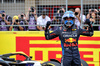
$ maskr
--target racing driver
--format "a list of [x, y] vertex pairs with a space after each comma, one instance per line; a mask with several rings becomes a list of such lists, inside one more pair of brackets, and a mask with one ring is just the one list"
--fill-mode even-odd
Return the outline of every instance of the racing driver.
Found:
[[73, 12], [71, 11], [66, 11], [62, 17], [62, 18], [64, 21], [64, 22], [63, 26], [58, 27], [56, 30], [51, 33], [50, 33], [48, 28], [51, 22], [49, 21], [47, 22], [45, 32], [45, 36], [46, 40], [49, 40], [54, 38], [59, 37], [60, 41], [61, 39], [62, 54], [63, 55], [62, 59], [61, 66], [81, 66], [80, 56], [78, 48], [78, 40], [80, 36], [81, 35], [88, 36], [92, 36], [93, 34], [93, 28], [90, 21], [88, 20], [90, 19], [86, 19], [86, 23], [89, 25], [89, 29], [88, 30], [82, 29], [79, 27], [75, 25], [75, 16]]

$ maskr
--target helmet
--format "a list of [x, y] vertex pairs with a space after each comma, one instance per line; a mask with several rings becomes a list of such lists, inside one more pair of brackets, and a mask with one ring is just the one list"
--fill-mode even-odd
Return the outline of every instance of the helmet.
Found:
[[[67, 27], [71, 27], [74, 23], [75, 16], [73, 12], [71, 11], [66, 11], [62, 17], [62, 18], [64, 21], [64, 25]], [[66, 18], [72, 18], [72, 20], [66, 20]]]
[[71, 11], [66, 11], [62, 17], [62, 19], [66, 20], [65, 19], [65, 18], [69, 18], [70, 17], [74, 19], [75, 17], [74, 13]]
[[13, 18], [13, 19], [18, 20], [19, 18], [19, 17], [15, 15]]

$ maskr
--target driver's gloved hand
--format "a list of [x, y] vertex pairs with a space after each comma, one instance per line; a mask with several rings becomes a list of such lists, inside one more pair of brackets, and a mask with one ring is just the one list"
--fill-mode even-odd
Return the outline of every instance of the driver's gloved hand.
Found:
[[49, 20], [46, 25], [46, 28], [45, 30], [46, 32], [51, 23]]
[[46, 25], [46, 29], [47, 28], [50, 26], [51, 22], [49, 20]]
[[88, 19], [86, 19], [85, 23], [89, 25], [90, 27], [91, 23], [89, 19]]

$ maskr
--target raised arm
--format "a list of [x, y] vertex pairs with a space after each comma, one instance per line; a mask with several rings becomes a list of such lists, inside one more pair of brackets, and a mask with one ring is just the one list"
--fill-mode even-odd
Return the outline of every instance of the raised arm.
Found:
[[89, 19], [86, 19], [86, 23], [89, 25], [89, 29], [88, 30], [82, 29], [80, 27], [79, 33], [80, 31], [80, 35], [91, 36], [93, 35], [93, 29], [92, 24], [89, 23], [91, 23]]
[[46, 25], [45, 33], [45, 37], [47, 41], [48, 40], [55, 38], [59, 36], [59, 30], [58, 29], [51, 33], [49, 31], [48, 27], [50, 26], [51, 22], [49, 20]]

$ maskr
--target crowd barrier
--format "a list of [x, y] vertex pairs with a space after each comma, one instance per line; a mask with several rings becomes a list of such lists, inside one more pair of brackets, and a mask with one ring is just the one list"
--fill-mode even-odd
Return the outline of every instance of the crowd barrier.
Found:
[[[0, 54], [2, 54], [21, 51], [25, 52], [28, 55], [33, 57], [32, 60], [39, 60], [48, 61], [50, 59], [54, 58], [60, 61], [62, 56], [62, 53], [61, 44], [58, 37], [52, 40], [45, 40], [44, 31], [10, 31], [12, 32], [4, 31], [5, 32], [1, 31], [0, 34]], [[90, 66], [100, 66], [100, 31], [95, 31], [93, 36], [92, 37], [80, 36], [79, 41], [79, 48], [81, 59], [85, 60], [89, 65]], [[20, 58], [19, 56], [17, 59]]]

